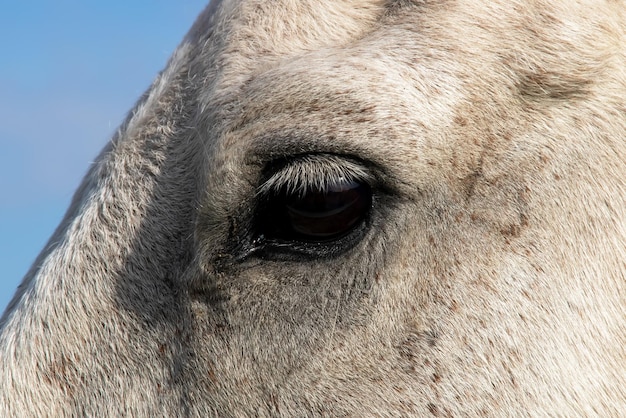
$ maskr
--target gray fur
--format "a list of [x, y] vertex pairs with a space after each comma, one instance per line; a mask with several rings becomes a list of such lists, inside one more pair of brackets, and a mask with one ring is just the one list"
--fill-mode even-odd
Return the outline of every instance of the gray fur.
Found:
[[[226, 0], [213, 2], [198, 19], [170, 61], [84, 179], [62, 223], [32, 267], [0, 321], [0, 416], [621, 416], [626, 408], [626, 3], [621, 0], [502, 1]], [[280, 187], [320, 186], [343, 179], [369, 181], [374, 189], [372, 209], [362, 236], [346, 250], [323, 257], [272, 257], [253, 251], [254, 214], [259, 198]], [[267, 167], [278, 161], [293, 161], [268, 176]]]

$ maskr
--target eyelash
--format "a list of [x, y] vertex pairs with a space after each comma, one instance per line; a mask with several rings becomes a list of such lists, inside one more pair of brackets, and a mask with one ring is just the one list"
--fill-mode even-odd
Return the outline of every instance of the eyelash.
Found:
[[372, 177], [364, 167], [350, 158], [331, 154], [306, 154], [308, 155], [297, 156], [292, 159], [282, 159], [271, 162], [265, 170], [267, 178], [258, 189], [257, 196], [267, 196], [285, 189], [290, 193], [299, 192], [301, 193], [309, 189], [327, 190], [331, 186], [340, 182], [359, 181], [372, 183]]

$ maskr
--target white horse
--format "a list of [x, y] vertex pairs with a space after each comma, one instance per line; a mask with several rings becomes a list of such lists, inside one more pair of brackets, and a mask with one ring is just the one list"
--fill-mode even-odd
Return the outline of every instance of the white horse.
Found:
[[0, 416], [557, 416], [622, 416], [626, 411], [626, 7], [624, 0], [443, 0], [228, 0], [212, 2], [85, 178], [60, 226], [25, 278], [0, 323]]

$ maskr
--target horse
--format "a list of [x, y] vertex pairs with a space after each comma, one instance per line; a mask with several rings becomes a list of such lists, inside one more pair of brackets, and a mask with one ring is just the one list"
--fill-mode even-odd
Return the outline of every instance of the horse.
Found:
[[622, 0], [298, 0], [215, 0], [203, 11], [152, 85], [140, 99], [82, 181], [63, 220], [27, 274], [0, 321], [0, 416], [620, 416], [626, 409], [626, 3]]

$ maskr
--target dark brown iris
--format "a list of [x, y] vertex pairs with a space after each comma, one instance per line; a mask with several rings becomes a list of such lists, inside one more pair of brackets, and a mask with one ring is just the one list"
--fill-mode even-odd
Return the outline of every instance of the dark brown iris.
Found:
[[303, 193], [288, 193], [285, 189], [271, 197], [267, 203], [265, 214], [261, 221], [265, 237], [271, 239], [304, 241], [309, 242], [324, 242], [338, 239], [348, 234], [364, 220], [372, 201], [371, 189], [367, 184], [355, 181], [350, 181], [331, 185], [325, 190], [310, 189]]

